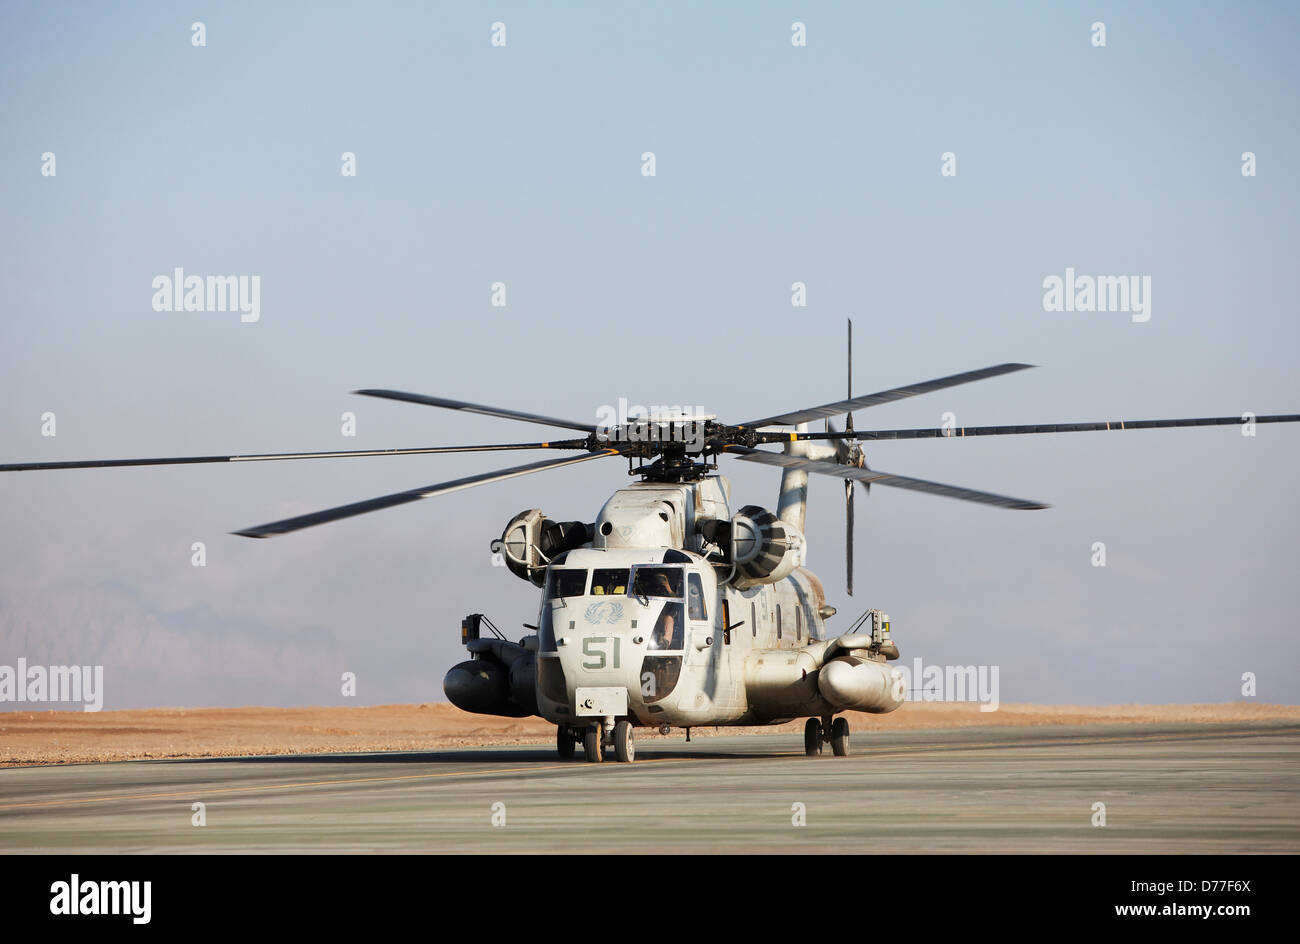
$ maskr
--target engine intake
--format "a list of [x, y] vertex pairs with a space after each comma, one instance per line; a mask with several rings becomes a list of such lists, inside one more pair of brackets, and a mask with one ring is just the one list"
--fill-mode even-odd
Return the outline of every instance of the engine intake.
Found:
[[732, 558], [737, 568], [737, 576], [733, 583], [740, 589], [759, 584], [773, 583], [782, 579], [804, 563], [805, 542], [802, 533], [792, 525], [761, 506], [748, 505], [741, 508], [739, 513], [732, 518], [730, 530]]
[[503, 532], [500, 540], [493, 543], [493, 550], [502, 554], [507, 566], [515, 575], [540, 587], [544, 584], [546, 563], [564, 551], [580, 547], [592, 540], [593, 526], [578, 521], [557, 522], [545, 517], [540, 509], [531, 509], [520, 513], [510, 520]]

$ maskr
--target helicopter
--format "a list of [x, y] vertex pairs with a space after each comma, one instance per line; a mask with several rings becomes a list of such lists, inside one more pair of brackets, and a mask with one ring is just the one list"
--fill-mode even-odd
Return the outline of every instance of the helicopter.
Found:
[[[636, 760], [635, 729], [696, 727], [775, 725], [805, 717], [804, 753], [849, 755], [850, 730], [844, 712], [892, 713], [906, 700], [902, 674], [888, 664], [900, 657], [886, 612], [870, 608], [836, 636], [827, 625], [838, 611], [828, 604], [822, 581], [807, 566], [805, 520], [809, 474], [842, 479], [845, 495], [847, 594], [852, 596], [855, 483], [899, 488], [1013, 510], [1038, 510], [1047, 504], [882, 471], [868, 466], [863, 445], [872, 441], [1299, 422], [1300, 414], [1055, 424], [856, 430], [855, 411], [1030, 368], [1032, 364], [1006, 363], [860, 396], [852, 394], [852, 321], [848, 322], [848, 396], [842, 400], [729, 425], [700, 410], [660, 410], [597, 424], [389, 389], [357, 389], [361, 395], [520, 421], [583, 434], [562, 440], [377, 450], [40, 462], [0, 464], [0, 472], [474, 452], [557, 450], [569, 455], [472, 475], [234, 531], [237, 536], [267, 538], [476, 486], [601, 459], [624, 458], [633, 483], [612, 493], [592, 521], [555, 521], [534, 508], [515, 515], [491, 546], [513, 575], [542, 590], [537, 623], [524, 625], [531, 633], [513, 642], [482, 612], [461, 620], [462, 641], [471, 658], [448, 669], [442, 685], [449, 702], [468, 712], [509, 717], [539, 716], [556, 726], [557, 755], [572, 759], [580, 742], [587, 762]], [[732, 511], [731, 484], [718, 468], [723, 455], [782, 470], [775, 511], [748, 503]]]

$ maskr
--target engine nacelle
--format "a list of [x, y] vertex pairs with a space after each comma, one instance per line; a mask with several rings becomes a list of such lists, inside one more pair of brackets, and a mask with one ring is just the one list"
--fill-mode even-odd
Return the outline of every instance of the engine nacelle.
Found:
[[805, 563], [806, 546], [803, 534], [795, 527], [761, 506], [746, 505], [730, 520], [731, 557], [736, 566], [736, 576], [732, 582], [739, 589], [779, 581]]
[[544, 584], [546, 563], [562, 552], [582, 546], [591, 540], [593, 529], [592, 525], [574, 521], [557, 522], [545, 517], [540, 509], [532, 509], [520, 513], [509, 521], [499, 541], [493, 543], [493, 550], [502, 554], [507, 566], [514, 575], [540, 586]]

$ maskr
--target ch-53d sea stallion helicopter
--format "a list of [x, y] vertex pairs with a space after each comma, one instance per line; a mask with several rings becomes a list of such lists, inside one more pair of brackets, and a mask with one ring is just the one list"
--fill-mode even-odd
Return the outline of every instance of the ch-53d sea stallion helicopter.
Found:
[[[465, 711], [514, 717], [539, 715], [556, 725], [558, 754], [570, 758], [581, 740], [587, 760], [599, 763], [611, 746], [619, 762], [635, 759], [634, 728], [777, 724], [805, 716], [805, 751], [818, 756], [827, 742], [838, 757], [850, 751], [846, 709], [885, 714], [898, 708], [905, 697], [902, 680], [887, 664], [898, 656], [886, 615], [870, 609], [839, 636], [830, 638], [826, 623], [834, 614], [818, 578], [806, 568], [804, 522], [809, 472], [843, 479], [846, 501], [848, 593], [852, 595], [854, 482], [901, 488], [1013, 509], [1042, 509], [1047, 505], [869, 469], [861, 443], [876, 440], [1297, 422], [1300, 414], [1015, 426], [853, 430], [854, 411], [1021, 370], [1031, 365], [1009, 363], [855, 397], [843, 400], [728, 426], [711, 415], [677, 412], [638, 416], [620, 425], [599, 425], [399, 391], [367, 389], [360, 394], [580, 431], [584, 436], [560, 441], [357, 451], [0, 464], [5, 471], [547, 449], [580, 453], [453, 480], [236, 531], [239, 535], [264, 538], [475, 486], [601, 458], [624, 457], [638, 482], [614, 492], [592, 522], [550, 520], [536, 508], [514, 516], [493, 546], [514, 574], [543, 589], [538, 621], [520, 642], [508, 641], [482, 613], [462, 621], [462, 639], [473, 658], [447, 671], [443, 691]], [[782, 469], [777, 511], [750, 504], [731, 512], [730, 483], [717, 470], [721, 454]], [[841, 413], [846, 419], [843, 432], [830, 424]], [[825, 420], [824, 432], [809, 429], [815, 420]], [[781, 454], [757, 447], [780, 443]], [[485, 624], [496, 638], [480, 635]]]

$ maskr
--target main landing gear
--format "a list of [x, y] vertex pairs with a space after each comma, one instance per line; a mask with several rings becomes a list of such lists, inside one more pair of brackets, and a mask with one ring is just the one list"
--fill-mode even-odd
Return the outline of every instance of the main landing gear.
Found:
[[560, 759], [565, 760], [572, 759], [575, 753], [576, 743], [577, 739], [571, 729], [563, 725], [557, 726], [557, 753]]
[[829, 743], [835, 756], [849, 756], [849, 724], [845, 717], [832, 718], [823, 719], [811, 718], [806, 722], [804, 737], [806, 756], [821, 756], [824, 743]]
[[593, 723], [578, 730], [561, 725], [557, 729], [557, 754], [562, 759], [570, 759], [574, 756], [577, 741], [581, 738], [586, 761], [600, 764], [605, 759], [607, 751], [612, 748], [614, 757], [619, 762], [630, 763], [635, 760], [634, 728], [628, 720], [622, 719], [611, 725], [606, 722]]

